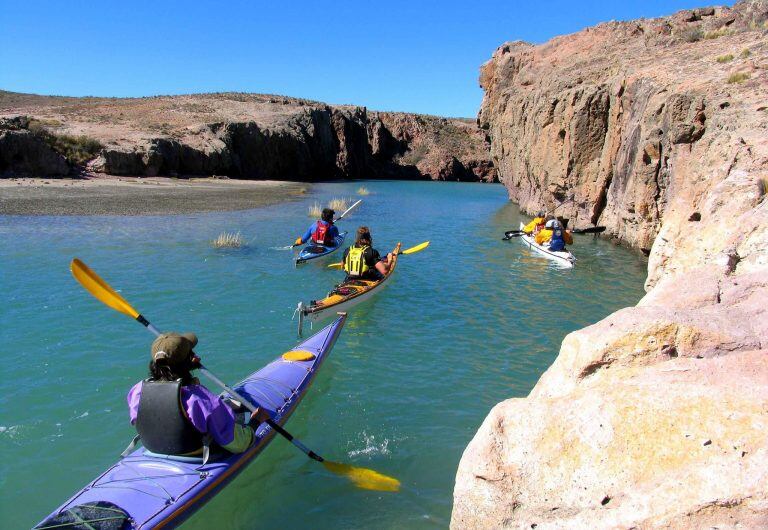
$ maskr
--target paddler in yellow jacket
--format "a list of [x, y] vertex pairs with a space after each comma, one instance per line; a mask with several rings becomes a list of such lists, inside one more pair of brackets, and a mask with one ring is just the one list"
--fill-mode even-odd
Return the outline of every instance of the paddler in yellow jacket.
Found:
[[356, 279], [377, 280], [386, 275], [390, 268], [393, 258], [391, 253], [387, 254], [386, 258], [381, 258], [379, 252], [372, 247], [372, 237], [368, 227], [362, 226], [357, 229], [355, 244], [345, 250], [343, 258], [344, 269], [347, 274], [347, 280]]
[[523, 228], [523, 232], [528, 235], [533, 234], [539, 231], [544, 228], [545, 222], [545, 215], [543, 212], [539, 212], [534, 219], [530, 222]]
[[569, 230], [565, 230], [559, 220], [553, 218], [546, 221], [545, 228], [539, 231], [536, 235], [535, 240], [537, 244], [542, 245], [549, 243], [549, 250], [554, 251], [560, 251], [564, 250], [566, 245], [573, 244], [572, 234]]

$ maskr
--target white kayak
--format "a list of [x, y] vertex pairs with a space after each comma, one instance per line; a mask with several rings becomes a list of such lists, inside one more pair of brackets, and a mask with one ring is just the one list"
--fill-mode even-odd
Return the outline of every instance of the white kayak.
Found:
[[[572, 253], [566, 249], [562, 251], [553, 251], [549, 250], [549, 244], [540, 245], [536, 243], [534, 236], [525, 234], [523, 234], [520, 238], [523, 244], [542, 255], [556, 262], [565, 267], [570, 268], [574, 266], [576, 259]], [[520, 230], [524, 230], [525, 224], [521, 222], [520, 225]]]

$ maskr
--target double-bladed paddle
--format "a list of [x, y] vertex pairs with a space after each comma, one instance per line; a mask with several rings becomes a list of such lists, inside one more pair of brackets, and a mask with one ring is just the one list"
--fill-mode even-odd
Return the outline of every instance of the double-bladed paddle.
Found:
[[[606, 226], [596, 226], [582, 229], [575, 229], [571, 230], [571, 233], [578, 234], [582, 234], [601, 233], [606, 230]], [[521, 230], [512, 230], [505, 232], [503, 240], [508, 240], [514, 237], [519, 237], [525, 234], [525, 232]]]
[[[397, 479], [383, 475], [373, 470], [329, 461], [312, 451], [271, 419], [267, 419], [266, 423], [312, 459], [322, 463], [326, 469], [338, 475], [345, 476], [351, 480], [355, 485], [363, 489], [398, 492], [401, 484]], [[81, 261], [76, 258], [71, 261], [70, 269], [76, 280], [90, 293], [97, 299], [109, 307], [138, 321], [156, 336], [162, 333], [137, 311], [107, 283]], [[254, 414], [258, 408], [200, 364], [198, 368], [203, 374], [223, 390], [236, 398]]]
[[[396, 255], [404, 255], [416, 253], [421, 251], [425, 249], [429, 246], [430, 242], [427, 241], [420, 244], [400, 252]], [[326, 266], [329, 268], [342, 268], [344, 264], [340, 262], [338, 263], [333, 263]]]

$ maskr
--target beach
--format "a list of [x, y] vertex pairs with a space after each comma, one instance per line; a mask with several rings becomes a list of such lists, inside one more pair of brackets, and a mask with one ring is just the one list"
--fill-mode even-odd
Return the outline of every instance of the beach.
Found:
[[185, 214], [201, 212], [243, 210], [272, 204], [301, 197], [309, 188], [308, 184], [283, 181], [263, 181], [210, 178], [128, 177], [97, 176], [82, 178], [22, 178], [0, 179], [0, 215], [152, 215]]

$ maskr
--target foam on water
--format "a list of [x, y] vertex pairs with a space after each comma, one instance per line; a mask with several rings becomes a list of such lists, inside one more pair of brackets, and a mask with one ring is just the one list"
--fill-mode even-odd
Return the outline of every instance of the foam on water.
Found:
[[363, 431], [361, 435], [364, 447], [360, 449], [351, 449], [347, 454], [351, 459], [361, 455], [369, 456], [377, 454], [380, 455], [390, 455], [389, 446], [390, 440], [386, 438], [379, 442], [377, 442], [375, 435], [370, 435]]

